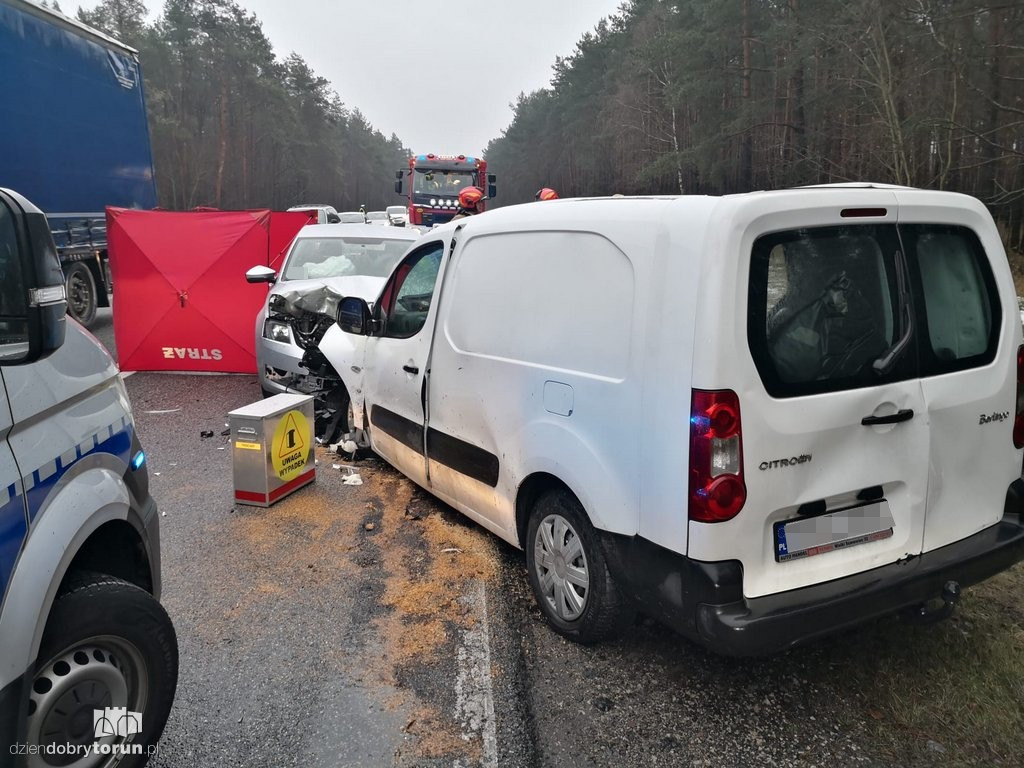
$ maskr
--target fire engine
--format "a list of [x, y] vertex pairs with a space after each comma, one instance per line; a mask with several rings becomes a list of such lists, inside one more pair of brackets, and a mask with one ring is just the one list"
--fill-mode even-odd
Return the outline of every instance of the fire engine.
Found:
[[[436, 155], [432, 153], [410, 156], [408, 169], [396, 170], [395, 193], [403, 194], [403, 177], [409, 175], [408, 194], [409, 224], [421, 226], [430, 226], [450, 221], [456, 212], [458, 192], [469, 186], [477, 186], [486, 193], [486, 200], [496, 197], [495, 175], [487, 173], [487, 165], [485, 160], [464, 155]], [[485, 203], [481, 202], [478, 208], [483, 209]]]

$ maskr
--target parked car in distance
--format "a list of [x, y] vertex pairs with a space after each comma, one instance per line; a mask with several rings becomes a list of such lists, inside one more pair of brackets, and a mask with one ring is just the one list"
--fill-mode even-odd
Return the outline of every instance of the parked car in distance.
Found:
[[[1024, 559], [1024, 345], [1012, 275], [993, 219], [980, 201], [958, 194], [880, 185], [849, 184], [735, 195], [561, 200], [502, 208], [433, 229], [404, 256], [372, 305], [355, 295], [344, 299], [319, 348], [337, 370], [361, 371], [352, 415], [375, 452], [427, 490], [525, 552], [528, 574], [538, 605], [555, 631], [584, 644], [610, 636], [640, 607], [715, 652], [732, 655], [772, 653], [892, 612], [926, 622], [949, 615], [966, 587]], [[342, 338], [346, 332], [366, 341], [360, 346]]]
[[386, 211], [368, 211], [366, 214], [366, 221], [368, 224], [380, 226], [387, 226], [390, 224]]
[[357, 211], [347, 211], [339, 214], [339, 223], [346, 224], [366, 224], [366, 216], [364, 213]]
[[419, 231], [377, 227], [365, 224], [337, 224], [332, 225], [307, 225], [300, 230], [282, 263], [279, 275], [265, 266], [254, 267], [246, 276], [250, 282], [269, 282], [272, 287], [255, 323], [255, 342], [259, 382], [265, 395], [309, 390], [306, 380], [310, 371], [300, 366], [305, 350], [297, 342], [290, 318], [270, 310], [275, 296], [310, 292], [327, 285], [342, 296], [355, 295], [373, 301], [388, 274], [412, 242], [419, 237]]
[[391, 225], [394, 226], [406, 226], [408, 223], [408, 210], [405, 205], [394, 205], [392, 206], [387, 206], [385, 211]]
[[339, 223], [338, 213], [333, 206], [322, 204], [306, 204], [291, 207], [287, 209], [289, 212], [296, 211], [315, 211], [317, 214], [317, 224], [334, 224]]

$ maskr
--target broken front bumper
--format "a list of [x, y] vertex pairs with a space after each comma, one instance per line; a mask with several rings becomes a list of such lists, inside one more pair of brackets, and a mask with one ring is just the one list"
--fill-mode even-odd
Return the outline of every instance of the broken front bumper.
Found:
[[742, 566], [737, 560], [712, 563], [693, 561], [641, 539], [605, 535], [610, 565], [630, 595], [648, 612], [707, 648], [728, 656], [748, 656], [770, 654], [939, 597], [948, 581], [964, 586], [978, 583], [1024, 560], [1024, 481], [1018, 479], [1008, 488], [1002, 521], [958, 542], [906, 560], [817, 585], [753, 599], [742, 597]]

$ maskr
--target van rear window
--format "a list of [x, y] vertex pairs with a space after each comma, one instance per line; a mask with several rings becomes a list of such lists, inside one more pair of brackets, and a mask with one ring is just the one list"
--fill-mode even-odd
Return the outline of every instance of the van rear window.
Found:
[[[770, 234], [756, 239], [752, 253], [748, 306], [748, 340], [754, 361], [768, 393], [778, 398], [864, 387], [919, 376], [930, 376], [987, 364], [995, 357], [1001, 313], [994, 277], [983, 248], [975, 233], [964, 227], [933, 224], [883, 224], [812, 228]], [[904, 347], [892, 366], [879, 375], [876, 368], [892, 349]], [[909, 302], [902, 308], [898, 294], [903, 281]], [[908, 344], [898, 345], [901, 336], [910, 338]]]
[[890, 226], [859, 225], [795, 230], [763, 236], [755, 242], [752, 258], [748, 312], [748, 338], [756, 365], [770, 395], [781, 397], [872, 385], [907, 374], [903, 364], [880, 379], [871, 366], [893, 345], [899, 332], [895, 252], [898, 246], [895, 230]]
[[928, 224], [900, 225], [899, 231], [918, 284], [914, 292], [924, 298], [918, 307], [919, 326], [925, 331], [919, 333], [922, 375], [933, 375], [986, 364], [994, 358], [1001, 316], [995, 280], [983, 248], [975, 233], [965, 227]]

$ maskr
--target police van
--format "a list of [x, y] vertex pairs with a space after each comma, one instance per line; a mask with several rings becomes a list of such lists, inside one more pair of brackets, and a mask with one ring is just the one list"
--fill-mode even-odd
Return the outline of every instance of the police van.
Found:
[[[352, 371], [353, 413], [375, 451], [419, 484], [524, 552], [536, 601], [555, 630], [582, 643], [606, 637], [638, 606], [715, 651], [739, 655], [773, 652], [893, 611], [933, 620], [948, 614], [966, 587], [1024, 558], [1021, 467], [1024, 456], [1024, 350], [1011, 273], [994, 223], [981, 203], [964, 195], [860, 183], [735, 195], [561, 200], [502, 208], [439, 228], [414, 245], [392, 273], [374, 304], [347, 297], [320, 347], [337, 371]], [[345, 344], [344, 332], [368, 336], [364, 345]]]
[[161, 603], [158, 510], [149, 492], [145, 456], [136, 433], [125, 387], [108, 352], [74, 321], [66, 320], [63, 278], [46, 219], [39, 209], [15, 192], [0, 189], [0, 748], [0, 765], [138, 766], [146, 762], [160, 736], [173, 701], [178, 671], [177, 639], [171, 622]]

